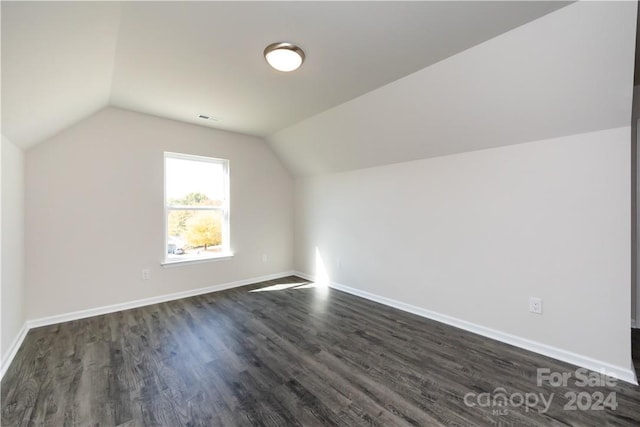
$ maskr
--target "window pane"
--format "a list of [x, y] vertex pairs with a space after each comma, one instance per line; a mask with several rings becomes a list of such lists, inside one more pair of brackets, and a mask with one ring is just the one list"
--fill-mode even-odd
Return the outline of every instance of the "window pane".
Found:
[[166, 162], [166, 189], [167, 205], [172, 206], [184, 205], [189, 206], [199, 206], [203, 205], [214, 206], [221, 206], [224, 198], [224, 169], [222, 164], [204, 161], [190, 160], [167, 157]]
[[217, 253], [222, 252], [222, 240], [223, 214], [221, 210], [169, 210], [167, 221], [168, 228], [167, 253], [167, 258], [198, 257], [206, 257]]

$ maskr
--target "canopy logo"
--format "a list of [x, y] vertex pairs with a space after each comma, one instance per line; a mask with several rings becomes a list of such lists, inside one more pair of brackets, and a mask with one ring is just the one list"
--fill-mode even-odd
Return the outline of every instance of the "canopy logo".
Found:
[[505, 388], [499, 387], [492, 392], [478, 393], [471, 392], [464, 395], [464, 400], [465, 406], [472, 407], [492, 408], [493, 415], [508, 415], [508, 408], [518, 408], [523, 407], [526, 413], [532, 410], [536, 410], [540, 413], [546, 413], [549, 409], [555, 394], [553, 393], [548, 397], [541, 393], [535, 393], [531, 392], [525, 393], [521, 393], [517, 392], [508, 394]]
[[[617, 407], [617, 397], [615, 392], [606, 393], [603, 389], [615, 387], [617, 382], [615, 378], [606, 375], [604, 371], [597, 373], [584, 368], [579, 368], [572, 372], [559, 372], [546, 368], [537, 368], [536, 384], [538, 387], [565, 388], [569, 386], [585, 389], [581, 391], [568, 391], [560, 396], [566, 401], [562, 408], [567, 411], [582, 410], [603, 410], [608, 408], [614, 411]], [[491, 408], [493, 415], [507, 415], [512, 408], [524, 408], [524, 412], [536, 411], [540, 413], [548, 412], [557, 393], [544, 394], [546, 392], [520, 392], [508, 393], [504, 387], [498, 387], [492, 392], [485, 392], [481, 393], [469, 392], [464, 395], [464, 404], [469, 407]], [[588, 389], [598, 387], [599, 390]], [[568, 383], [574, 378], [571, 385]]]

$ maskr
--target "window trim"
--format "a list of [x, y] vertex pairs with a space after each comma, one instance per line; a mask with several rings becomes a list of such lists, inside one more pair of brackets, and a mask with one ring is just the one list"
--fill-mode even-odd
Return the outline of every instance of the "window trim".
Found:
[[[196, 264], [206, 262], [223, 260], [232, 258], [234, 254], [231, 249], [230, 234], [230, 161], [225, 159], [196, 155], [171, 152], [164, 152], [163, 161], [164, 189], [163, 189], [164, 221], [164, 230], [163, 231], [164, 239], [163, 255], [161, 265], [164, 267], [176, 266], [182, 264]], [[171, 210], [221, 210], [223, 218], [222, 225], [222, 251], [205, 257], [190, 257], [178, 259], [168, 258], [167, 248], [169, 243], [168, 228], [168, 215]], [[223, 171], [223, 182], [224, 198], [221, 206], [203, 207], [205, 206], [174, 206], [170, 207], [167, 202], [167, 159], [175, 159], [193, 161], [197, 161], [222, 165]]]

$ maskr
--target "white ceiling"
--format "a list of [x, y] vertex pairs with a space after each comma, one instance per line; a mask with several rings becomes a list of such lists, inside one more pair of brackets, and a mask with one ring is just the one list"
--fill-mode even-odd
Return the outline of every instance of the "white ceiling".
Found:
[[2, 46], [1, 70], [2, 92], [2, 134], [19, 146], [26, 147], [36, 144], [104, 107], [109, 101], [120, 10], [118, 4], [105, 2], [70, 2], [62, 4], [55, 2], [9, 2], [1, 1], [0, 5], [2, 16], [1, 26]]
[[[175, 2], [2, 2], [2, 133], [19, 146], [28, 147], [40, 142], [105, 106], [110, 105], [188, 122], [262, 136], [269, 135], [382, 86], [564, 6], [565, 2]], [[298, 43], [306, 51], [307, 59], [300, 71], [284, 75], [268, 68], [262, 57], [263, 47], [278, 40]], [[216, 117], [218, 121], [205, 122], [195, 117], [202, 113]]]
[[294, 176], [339, 172], [565, 136], [631, 125], [637, 2], [626, 1], [587, 1], [577, 2], [389, 84], [295, 124], [267, 137], [268, 142]]

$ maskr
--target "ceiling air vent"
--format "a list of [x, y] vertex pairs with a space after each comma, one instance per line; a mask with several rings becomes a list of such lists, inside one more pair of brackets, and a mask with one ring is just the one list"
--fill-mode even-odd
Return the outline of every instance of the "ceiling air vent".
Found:
[[219, 119], [208, 115], [200, 114], [197, 117], [200, 119], [214, 121], [219, 121]]

